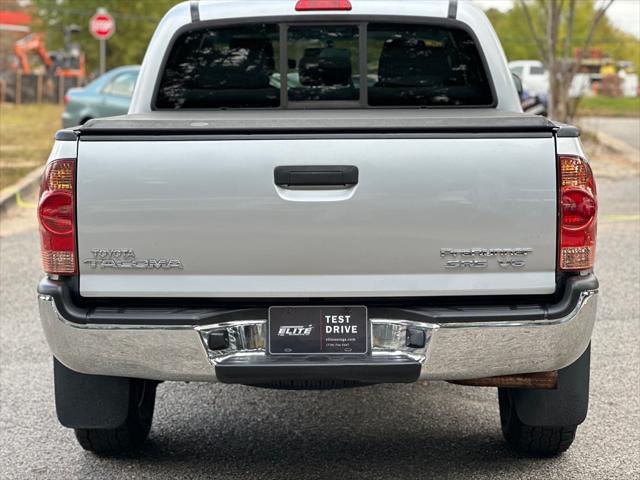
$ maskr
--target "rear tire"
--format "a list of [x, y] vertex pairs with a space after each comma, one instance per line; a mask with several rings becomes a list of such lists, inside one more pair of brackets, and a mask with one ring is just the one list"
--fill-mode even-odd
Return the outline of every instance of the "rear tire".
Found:
[[559, 370], [556, 388], [548, 390], [498, 388], [498, 394], [502, 432], [507, 443], [516, 450], [527, 454], [539, 456], [555, 456], [565, 451], [573, 444], [578, 426], [584, 421], [587, 415], [588, 407], [590, 367], [590, 344], [581, 356], [573, 363]]
[[125, 423], [118, 427], [110, 429], [90, 428], [74, 428], [76, 439], [83, 449], [99, 454], [114, 454], [135, 452], [143, 445], [149, 434], [153, 417], [157, 383], [152, 381], [131, 379], [128, 411]]
[[566, 451], [574, 441], [578, 425], [568, 425], [556, 427], [534, 426], [525, 425], [519, 418], [515, 406], [511, 397], [513, 392], [509, 389], [500, 388], [498, 392], [501, 424], [503, 435], [507, 443], [518, 451], [529, 454], [543, 456], [554, 456]]

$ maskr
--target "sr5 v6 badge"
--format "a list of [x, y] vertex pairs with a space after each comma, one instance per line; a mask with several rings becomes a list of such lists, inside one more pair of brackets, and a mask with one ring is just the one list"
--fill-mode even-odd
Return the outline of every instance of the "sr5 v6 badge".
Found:
[[83, 263], [88, 265], [93, 269], [155, 269], [160, 270], [183, 269], [183, 265], [180, 260], [171, 258], [163, 259], [150, 258], [142, 259], [137, 258], [135, 252], [131, 249], [91, 249], [93, 257], [83, 260]]
[[445, 259], [444, 267], [448, 269], [480, 269], [487, 268], [491, 262], [497, 262], [497, 265], [502, 268], [522, 268], [526, 266], [526, 257], [533, 252], [533, 248], [523, 247], [516, 248], [465, 248], [461, 249], [449, 248], [440, 248], [440, 254], [441, 258]]

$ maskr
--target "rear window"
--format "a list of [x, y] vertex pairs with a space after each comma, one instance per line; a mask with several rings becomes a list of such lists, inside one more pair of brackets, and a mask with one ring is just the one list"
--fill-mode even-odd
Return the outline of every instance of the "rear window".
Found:
[[288, 30], [288, 55], [289, 72], [287, 78], [287, 96], [290, 101], [319, 101], [328, 100], [339, 101], [358, 100], [360, 93], [356, 86], [357, 78], [359, 71], [358, 26], [290, 26]]
[[[465, 30], [453, 27], [395, 23], [356, 23], [350, 24], [253, 24], [199, 29], [182, 34], [175, 41], [164, 66], [155, 101], [156, 109], [290, 108], [305, 107], [311, 103], [321, 107], [429, 107], [490, 106], [494, 101], [490, 84], [476, 41]], [[283, 46], [279, 38], [287, 38]]]
[[156, 108], [161, 109], [201, 108], [199, 109], [279, 107], [280, 102], [279, 88], [272, 85], [272, 79], [278, 71], [279, 62], [278, 55], [279, 48], [278, 41], [279, 30], [277, 25], [269, 24], [255, 24], [222, 28], [209, 28], [184, 34], [177, 39], [171, 51], [163, 73], [156, 100]]
[[462, 30], [420, 25], [370, 24], [368, 30], [368, 79], [371, 83], [369, 90], [369, 104], [373, 106], [428, 106], [487, 105], [493, 102], [488, 80], [476, 44], [469, 34]]

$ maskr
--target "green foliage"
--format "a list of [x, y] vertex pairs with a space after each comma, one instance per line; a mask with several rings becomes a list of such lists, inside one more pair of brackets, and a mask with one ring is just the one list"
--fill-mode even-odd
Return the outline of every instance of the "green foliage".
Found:
[[623, 97], [616, 98], [612, 97], [598, 96], [600, 97], [586, 97], [580, 100], [578, 111], [580, 116], [601, 116], [624, 117], [640, 117], [640, 97], [627, 98]]
[[99, 60], [99, 42], [92, 37], [89, 31], [89, 21], [99, 7], [106, 8], [116, 21], [116, 32], [112, 38], [107, 41], [107, 69], [129, 64], [137, 64], [141, 62], [148, 43], [159, 21], [168, 10], [180, 0], [33, 0], [35, 7], [34, 16], [41, 20], [36, 29], [47, 33], [47, 49], [52, 50], [61, 50], [64, 46], [64, 27], [73, 24], [80, 26], [81, 32], [73, 37], [73, 40], [79, 42], [85, 54], [87, 63], [87, 72], [98, 70]]
[[[515, 0], [513, 8], [505, 13], [492, 9], [486, 12], [498, 34], [509, 60], [528, 59], [541, 59], [529, 30], [523, 10], [519, 2]], [[637, 68], [640, 61], [640, 40], [632, 35], [626, 33], [619, 30], [606, 18], [603, 18], [595, 32], [591, 48], [597, 48], [617, 61], [624, 60], [634, 62]], [[585, 42], [595, 14], [594, 5], [594, 0], [581, 0], [576, 3], [576, 12], [573, 37], [570, 47], [570, 55], [573, 55], [573, 48], [582, 48]], [[541, 2], [545, 0], [528, 1], [529, 8], [538, 36], [546, 41], [544, 18]], [[566, 18], [569, 2], [564, 2], [564, 11], [565, 18], [561, 21], [562, 26], [557, 47], [557, 53], [561, 56], [563, 47], [567, 32]]]
[[[117, 32], [107, 43], [107, 67], [112, 68], [120, 65], [140, 63], [149, 40], [159, 21], [169, 8], [180, 0], [33, 0], [35, 13], [40, 22], [36, 29], [47, 33], [47, 45], [50, 50], [62, 49], [64, 45], [63, 28], [74, 23], [81, 27], [81, 32], [76, 38], [81, 44], [86, 56], [88, 72], [96, 70], [99, 62], [99, 46], [88, 30], [88, 22], [98, 7], [104, 7], [116, 18]], [[501, 40], [509, 60], [539, 58], [539, 54], [529, 32], [522, 8], [516, 0], [513, 9], [504, 13], [492, 9], [487, 12]], [[628, 60], [634, 62], [637, 68], [640, 63], [640, 39], [616, 29], [605, 17], [597, 29], [592, 46], [610, 55], [616, 60]], [[579, 0], [577, 4], [574, 38], [570, 49], [584, 45], [594, 14], [594, 0]], [[546, 0], [530, 0], [530, 8], [537, 30], [542, 38], [546, 38], [540, 2]], [[566, 31], [566, 22], [563, 23], [558, 49], [562, 46]], [[565, 12], [569, 2], [565, 2]]]

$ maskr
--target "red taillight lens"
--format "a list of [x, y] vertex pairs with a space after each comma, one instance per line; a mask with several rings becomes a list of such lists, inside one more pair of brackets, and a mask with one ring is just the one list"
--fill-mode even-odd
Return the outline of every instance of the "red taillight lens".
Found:
[[597, 223], [597, 204], [596, 187], [591, 168], [582, 158], [575, 156], [560, 156], [560, 227], [559, 238], [559, 268], [566, 271], [581, 270], [593, 268], [595, 258]]
[[575, 188], [577, 189], [568, 189], [562, 193], [561, 204], [563, 219], [563, 228], [570, 230], [580, 230], [587, 227], [589, 223], [595, 220], [596, 206], [596, 200], [590, 193], [584, 190]]
[[56, 235], [70, 235], [73, 231], [73, 198], [71, 194], [67, 192], [55, 191], [53, 192], [46, 192], [41, 199], [39, 204], [38, 213], [41, 225], [50, 233]]
[[70, 100], [70, 96], [68, 95], [64, 95], [63, 100], [64, 100], [64, 104], [65, 106], [69, 104]]
[[67, 275], [76, 273], [75, 237], [74, 220], [74, 181], [75, 161], [70, 159], [54, 160], [48, 165], [43, 178], [38, 206], [38, 217], [40, 224], [41, 249], [43, 268], [46, 273]]
[[352, 6], [349, 0], [299, 0], [295, 7], [296, 11], [307, 11], [334, 10], [344, 10], [348, 11], [352, 9]]

